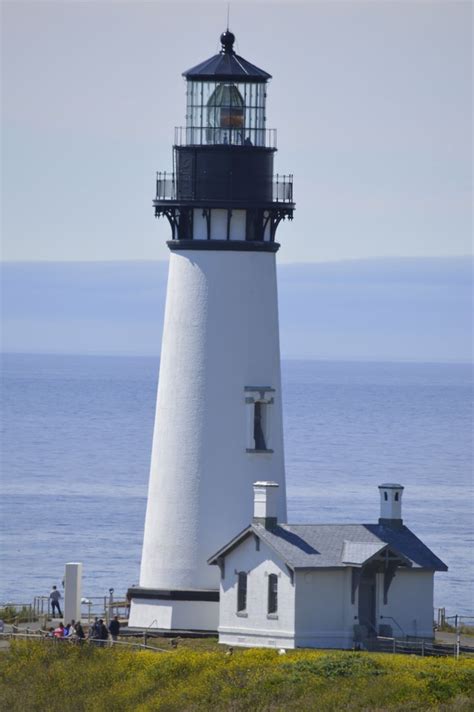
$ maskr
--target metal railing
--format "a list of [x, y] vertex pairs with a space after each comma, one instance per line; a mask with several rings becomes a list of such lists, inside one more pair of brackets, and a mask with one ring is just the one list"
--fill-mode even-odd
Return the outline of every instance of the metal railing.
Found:
[[175, 128], [175, 138], [174, 145], [179, 146], [212, 145], [221, 145], [252, 146], [276, 149], [277, 143], [277, 129], [234, 127], [179, 126]]
[[175, 200], [177, 195], [176, 190], [176, 184], [175, 173], [165, 172], [157, 172], [156, 179], [156, 200]]
[[[272, 190], [272, 201], [276, 203], [293, 203], [293, 174], [285, 175], [277, 174], [273, 177]], [[163, 171], [165, 172], [157, 172], [156, 177], [156, 200], [177, 200], [177, 177], [175, 173]]]
[[158, 653], [169, 653], [173, 651], [167, 649], [148, 645], [145, 643], [131, 642], [120, 640], [114, 640], [110, 638], [106, 640], [102, 640], [91, 638], [86, 638], [80, 639], [73, 636], [69, 636], [62, 638], [56, 638], [47, 630], [40, 629], [36, 631], [31, 631], [19, 632], [13, 631], [0, 633], [0, 640], [22, 640], [39, 641], [54, 645], [91, 645], [97, 647], [126, 647], [137, 650], [149, 650]]
[[[128, 617], [128, 606], [127, 602], [113, 600], [110, 595], [85, 598], [81, 599], [81, 619], [90, 623], [93, 617], [101, 617], [108, 621], [115, 615], [122, 615], [122, 617]], [[46, 619], [52, 615], [51, 606], [51, 602], [49, 596], [35, 596], [32, 603], [7, 602], [0, 606], [12, 621], [31, 622], [38, 620]], [[61, 598], [60, 603], [62, 610], [65, 602]]]
[[421, 640], [400, 639], [392, 637], [387, 637], [379, 636], [367, 643], [367, 648], [372, 651], [385, 652], [400, 654], [419, 655], [423, 657], [443, 657], [452, 656], [459, 659], [460, 655], [474, 657], [474, 648], [469, 646], [461, 645], [459, 641], [452, 643], [443, 643], [421, 639]]
[[448, 626], [456, 630], [465, 626], [470, 628], [474, 628], [474, 616], [462, 615], [457, 614], [446, 616], [446, 608], [437, 608], [437, 624], [438, 628], [442, 628]]
[[[373, 652], [382, 652], [398, 654], [419, 655], [423, 657], [453, 657], [457, 659], [461, 657], [474, 657], [474, 648], [457, 644], [444, 644], [423, 640], [401, 640], [394, 638], [380, 636], [372, 640], [372, 644], [367, 648]], [[23, 632], [15, 630], [0, 633], [0, 640], [23, 640], [38, 641], [53, 645], [91, 645], [97, 647], [126, 647], [137, 650], [148, 650], [158, 653], [168, 653], [173, 652], [168, 649], [147, 645], [147, 638], [145, 633], [143, 637], [143, 643], [120, 640], [100, 640], [92, 638], [80, 639], [76, 637], [55, 638], [50, 631], [42, 629], [33, 632], [28, 629]]]
[[293, 203], [293, 174], [285, 175], [277, 174], [273, 181], [273, 202]]

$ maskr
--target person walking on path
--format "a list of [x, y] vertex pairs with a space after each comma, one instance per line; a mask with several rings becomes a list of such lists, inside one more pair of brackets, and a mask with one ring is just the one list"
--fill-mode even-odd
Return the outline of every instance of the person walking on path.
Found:
[[104, 646], [106, 642], [108, 639], [108, 631], [106, 626], [104, 623], [103, 619], [99, 619], [99, 626], [98, 628], [99, 632], [99, 636], [98, 636], [100, 641], [99, 645]]
[[56, 586], [53, 586], [51, 592], [49, 596], [51, 603], [51, 614], [54, 619], [54, 614], [56, 607], [57, 609], [59, 618], [63, 616], [61, 610], [59, 603], [60, 598], [61, 600], [61, 595]]
[[119, 616], [115, 616], [109, 625], [109, 631], [112, 637], [112, 641], [117, 641], [119, 632], [120, 630], [120, 623], [118, 617]]

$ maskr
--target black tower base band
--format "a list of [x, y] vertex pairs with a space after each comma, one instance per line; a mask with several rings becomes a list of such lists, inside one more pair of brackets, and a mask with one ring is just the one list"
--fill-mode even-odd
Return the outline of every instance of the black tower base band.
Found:
[[127, 594], [127, 599], [148, 599], [174, 601], [190, 601], [219, 602], [219, 591], [211, 589], [177, 590], [171, 590], [155, 589], [139, 587], [133, 587], [128, 589]]
[[186, 240], [179, 239], [166, 242], [171, 251], [188, 250], [201, 250], [224, 251], [267, 252], [276, 253], [280, 247], [279, 243], [272, 242], [233, 240], [218, 240], [214, 239], [208, 240]]

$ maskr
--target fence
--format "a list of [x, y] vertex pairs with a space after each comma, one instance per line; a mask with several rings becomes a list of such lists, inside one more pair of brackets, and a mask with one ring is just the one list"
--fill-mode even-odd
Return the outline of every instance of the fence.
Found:
[[446, 616], [446, 608], [437, 608], [437, 624], [438, 628], [443, 628], [448, 626], [456, 630], [466, 627], [474, 628], [474, 616], [467, 616], [455, 614], [456, 615]]
[[211, 145], [229, 145], [250, 147], [252, 146], [272, 148], [275, 149], [277, 145], [277, 129], [250, 128], [244, 128], [196, 126], [191, 126], [183, 127], [175, 127], [175, 146], [182, 146]]
[[60, 638], [53, 638], [47, 630], [40, 630], [32, 632], [27, 629], [25, 633], [12, 630], [11, 632], [0, 632], [0, 640], [28, 640], [39, 641], [53, 645], [91, 645], [97, 647], [126, 647], [137, 650], [149, 650], [159, 653], [168, 653], [172, 651], [166, 649], [148, 645], [146, 643], [146, 638], [144, 643], [123, 641], [109, 639], [105, 641], [101, 640], [87, 638], [81, 639], [72, 637]]
[[[81, 619], [89, 624], [94, 617], [104, 618], [108, 622], [116, 615], [122, 618], [128, 618], [128, 603], [124, 601], [115, 601], [110, 595], [95, 597], [83, 598], [81, 602]], [[3, 604], [4, 616], [8, 613], [8, 620], [12, 620], [18, 619], [18, 622], [30, 623], [36, 620], [46, 619], [52, 615], [49, 596], [35, 596], [32, 603], [26, 603], [10, 602]], [[61, 600], [61, 608], [63, 604], [63, 600]]]
[[[423, 657], [453, 657], [457, 659], [461, 657], [474, 657], [474, 649], [465, 646], [451, 645], [444, 645], [423, 641], [409, 641], [386, 637], [378, 637], [372, 644], [371, 651], [383, 652], [400, 654], [419, 655]], [[119, 640], [115, 641], [110, 639], [106, 641], [86, 638], [81, 640], [73, 637], [59, 639], [52, 637], [48, 631], [42, 630], [30, 632], [27, 628], [25, 632], [13, 631], [5, 633], [0, 633], [0, 640], [27, 640], [40, 641], [52, 645], [93, 645], [97, 647], [124, 647], [137, 650], [148, 650], [158, 653], [170, 653], [172, 650], [146, 645], [147, 637], [144, 633], [144, 643]]]
[[460, 658], [460, 655], [474, 657], [474, 648], [461, 645], [459, 640], [451, 644], [440, 643], [423, 640], [404, 640], [395, 638], [378, 636], [369, 647], [374, 651], [402, 654], [419, 655], [423, 657], [451, 657]]
[[[156, 173], [156, 201], [162, 201], [167, 200], [174, 201], [179, 197], [178, 175], [173, 172], [161, 171]], [[277, 174], [273, 176], [272, 185], [272, 201], [276, 203], [293, 203], [293, 174], [285, 175]], [[213, 191], [219, 188], [222, 184], [222, 180], [218, 178], [215, 182], [211, 182], [210, 178], [206, 176], [206, 184], [207, 188]], [[189, 198], [194, 200], [195, 194], [195, 186], [193, 186]], [[186, 181], [186, 193], [189, 188]], [[225, 180], [230, 180], [230, 175], [225, 178]]]

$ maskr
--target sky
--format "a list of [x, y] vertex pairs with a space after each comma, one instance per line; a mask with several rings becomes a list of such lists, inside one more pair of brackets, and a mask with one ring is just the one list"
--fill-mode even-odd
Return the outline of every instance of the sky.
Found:
[[[278, 129], [277, 173], [294, 173], [296, 208], [294, 221], [279, 225], [280, 263], [317, 262], [378, 257], [424, 257], [464, 255], [471, 251], [471, 124], [471, 87], [472, 3], [451, 1], [332, 2], [230, 2], [230, 27], [237, 37], [236, 52], [274, 75], [268, 90], [267, 127]], [[117, 2], [110, 1], [4, 2], [2, 8], [2, 133], [3, 157], [2, 194], [2, 258], [6, 261], [106, 261], [167, 259], [168, 223], [153, 217], [154, 178], [156, 170], [170, 170], [174, 126], [185, 124], [185, 87], [181, 72], [216, 53], [226, 21], [227, 2]]]

